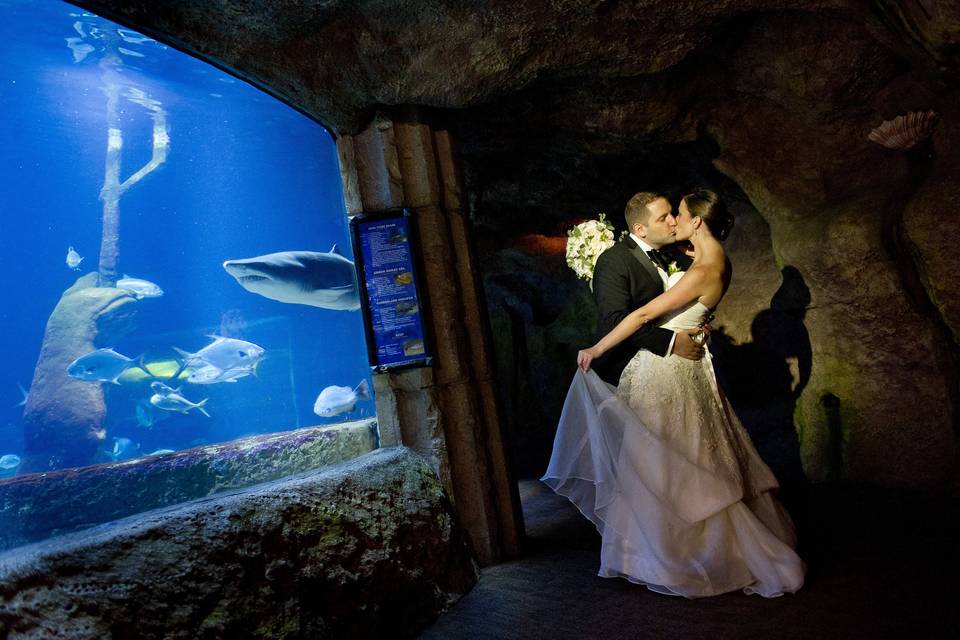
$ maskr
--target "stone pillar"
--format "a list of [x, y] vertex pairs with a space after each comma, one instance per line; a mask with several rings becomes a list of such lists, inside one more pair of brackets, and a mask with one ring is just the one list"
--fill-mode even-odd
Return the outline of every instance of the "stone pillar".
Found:
[[490, 564], [519, 553], [523, 527], [517, 490], [508, 465], [492, 376], [488, 322], [479, 289], [468, 224], [462, 209], [462, 179], [449, 132], [434, 125], [416, 108], [402, 108], [388, 115], [379, 114], [361, 134], [339, 137], [337, 145], [348, 215], [403, 206], [413, 211], [419, 232], [423, 277], [422, 289], [430, 314], [425, 318], [433, 338], [434, 366], [373, 376], [383, 446], [405, 445], [428, 457], [453, 501], [456, 512], [481, 563]]

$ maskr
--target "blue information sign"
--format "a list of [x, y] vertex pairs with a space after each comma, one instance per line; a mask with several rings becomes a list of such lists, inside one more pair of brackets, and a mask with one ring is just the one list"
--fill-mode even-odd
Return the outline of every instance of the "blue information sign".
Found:
[[351, 219], [351, 228], [361, 290], [361, 300], [365, 323], [370, 363], [374, 369], [383, 370], [396, 367], [430, 363], [425, 332], [423, 301], [419, 291], [419, 278], [415, 256], [416, 238], [410, 213], [404, 210], [372, 214], [361, 214]]

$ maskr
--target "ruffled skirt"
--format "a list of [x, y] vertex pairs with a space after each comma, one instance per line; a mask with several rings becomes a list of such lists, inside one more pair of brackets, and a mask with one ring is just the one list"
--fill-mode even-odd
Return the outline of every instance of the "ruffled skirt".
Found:
[[542, 481], [575, 504], [583, 514], [595, 524], [602, 537], [600, 577], [622, 577], [661, 593], [695, 598], [738, 590], [773, 597], [798, 590], [803, 584], [805, 565], [794, 551], [796, 540], [792, 520], [776, 499], [777, 482], [752, 445], [747, 434], [718, 389], [709, 356], [697, 363], [676, 357], [663, 358], [642, 350], [625, 370], [618, 391], [593, 373], [578, 370], [568, 392], [548, 469]]

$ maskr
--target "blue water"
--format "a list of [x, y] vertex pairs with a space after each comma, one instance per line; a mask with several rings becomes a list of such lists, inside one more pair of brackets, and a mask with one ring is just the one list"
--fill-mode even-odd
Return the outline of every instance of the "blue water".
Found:
[[[372, 401], [360, 402], [354, 412], [324, 419], [312, 413], [317, 394], [328, 385], [354, 386], [369, 376], [360, 311], [337, 311], [273, 301], [244, 290], [221, 268], [222, 261], [288, 250], [328, 251], [334, 243], [352, 260], [334, 143], [328, 132], [314, 121], [236, 78], [176, 50], [123, 29], [121, 74], [125, 87], [136, 87], [161, 104], [167, 114], [170, 142], [167, 161], [124, 194], [120, 202], [120, 254], [118, 271], [155, 282], [166, 292], [162, 298], [139, 300], [137, 330], [111, 347], [128, 356], [169, 357], [173, 345], [193, 352], [209, 342], [205, 335], [220, 333], [223, 317], [241, 319], [233, 328], [268, 351], [257, 375], [228, 385], [186, 385], [183, 394], [194, 402], [208, 397], [209, 419], [197, 413], [175, 414], [147, 429], [137, 423], [134, 409], [144, 390], [120, 387], [109, 388], [106, 450], [116, 438], [130, 438], [145, 453], [160, 448], [175, 449], [374, 414]], [[62, 294], [80, 275], [96, 269], [100, 242], [107, 125], [102, 60], [106, 38], [122, 27], [54, 0], [0, 0], [0, 114], [0, 256], [3, 266], [0, 293], [0, 455], [23, 453], [23, 424], [17, 384], [30, 385], [48, 318]], [[121, 181], [150, 160], [152, 119], [144, 108], [122, 99], [120, 116], [124, 142]], [[85, 257], [78, 272], [64, 263], [68, 245]], [[82, 37], [73, 44], [95, 47], [78, 62], [66, 39]]]

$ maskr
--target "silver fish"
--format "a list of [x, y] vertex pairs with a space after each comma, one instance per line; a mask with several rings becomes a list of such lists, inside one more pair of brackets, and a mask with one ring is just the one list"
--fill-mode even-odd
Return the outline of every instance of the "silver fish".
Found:
[[208, 398], [194, 404], [178, 393], [174, 392], [163, 395], [157, 394], [152, 395], [149, 400], [152, 405], [160, 409], [168, 411], [174, 411], [186, 414], [192, 409], [196, 409], [207, 417], [211, 417], [203, 407], [207, 402]]
[[114, 438], [113, 448], [107, 454], [112, 460], [117, 461], [138, 457], [140, 454], [140, 445], [130, 439], [125, 437]]
[[75, 270], [79, 270], [79, 266], [84, 258], [77, 253], [72, 246], [69, 246], [65, 262], [69, 268]]
[[336, 310], [359, 310], [359, 292], [354, 263], [339, 253], [335, 244], [329, 252], [299, 251], [284, 251], [251, 258], [225, 261], [222, 266], [244, 288], [267, 298], [287, 303], [300, 304]]
[[213, 335], [209, 335], [214, 341], [198, 351], [193, 353], [174, 348], [182, 358], [183, 368], [192, 367], [199, 369], [211, 365], [223, 371], [252, 367], [263, 357], [265, 350], [258, 345], [242, 340]]
[[315, 414], [322, 417], [330, 417], [353, 410], [358, 400], [370, 398], [367, 380], [363, 380], [354, 388], [332, 385], [327, 387], [321, 391], [316, 400], [313, 409]]
[[19, 383], [16, 383], [22, 395], [22, 400], [13, 407], [21, 407], [26, 405], [29, 396], [29, 392]]
[[151, 390], [156, 394], [163, 395], [167, 395], [170, 393], [179, 393], [182, 387], [173, 388], [166, 384], [160, 381], [154, 381], [150, 383]]
[[137, 403], [135, 412], [138, 425], [145, 428], [150, 428], [157, 423], [169, 417], [169, 413], [161, 411], [156, 411], [147, 399], [142, 399]]
[[233, 369], [223, 370], [213, 365], [208, 364], [191, 371], [186, 380], [193, 384], [206, 384], [229, 383], [235, 382], [239, 379], [254, 374], [253, 366], [245, 366]]
[[21, 463], [21, 458], [15, 454], [4, 454], [0, 459], [0, 475], [12, 474]]
[[118, 378], [128, 369], [134, 367], [144, 368], [139, 360], [131, 359], [109, 348], [101, 348], [75, 359], [67, 368], [67, 374], [76, 379], [93, 382], [111, 382], [119, 385]]
[[116, 288], [125, 290], [138, 299], [159, 297], [163, 295], [162, 289], [154, 283], [144, 279], [134, 278], [125, 274], [122, 278], [117, 281]]

